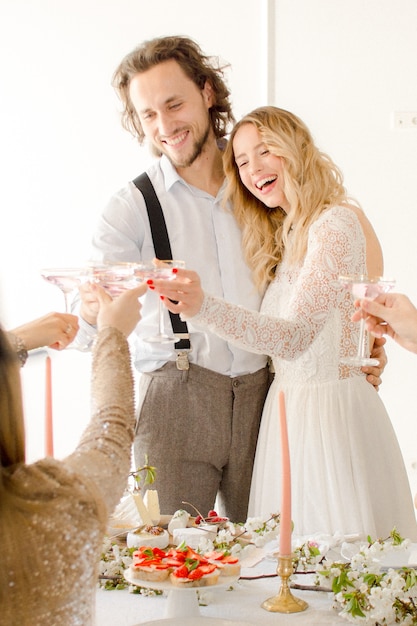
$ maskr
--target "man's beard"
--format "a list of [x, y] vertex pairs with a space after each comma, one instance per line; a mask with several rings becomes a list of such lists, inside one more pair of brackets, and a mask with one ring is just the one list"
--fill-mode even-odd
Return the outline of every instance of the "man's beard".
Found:
[[211, 130], [210, 122], [208, 119], [206, 128], [202, 136], [194, 143], [191, 155], [182, 162], [174, 160], [170, 154], [163, 152], [171, 162], [175, 168], [186, 168], [191, 166], [200, 155], [201, 155], [206, 144]]

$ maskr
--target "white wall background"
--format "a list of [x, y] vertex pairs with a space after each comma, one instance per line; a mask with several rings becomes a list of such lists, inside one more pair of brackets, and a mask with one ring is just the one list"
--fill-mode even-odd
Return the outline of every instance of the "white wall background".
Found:
[[[121, 58], [142, 40], [166, 34], [186, 34], [196, 39], [207, 54], [219, 55], [233, 66], [227, 76], [232, 90], [236, 117], [267, 101], [294, 111], [308, 123], [321, 148], [329, 153], [343, 170], [349, 192], [359, 199], [378, 233], [385, 253], [386, 273], [396, 277], [398, 288], [417, 302], [417, 263], [414, 232], [417, 225], [417, 130], [392, 130], [392, 112], [417, 110], [417, 2], [407, 0], [247, 0], [243, 10], [241, 0], [212, 0], [205, 11], [193, 0], [155, 0], [151, 3], [135, 0], [0, 0], [0, 158], [2, 179], [0, 245], [1, 321], [10, 328], [52, 309], [62, 310], [62, 295], [39, 277], [39, 267], [79, 262], [88, 257], [90, 237], [98, 214], [112, 192], [144, 169], [149, 157], [120, 126], [117, 99], [110, 85], [112, 73]], [[70, 452], [88, 418], [89, 356], [69, 350], [53, 354], [54, 403], [56, 456]], [[414, 493], [417, 489], [416, 400], [416, 357], [389, 343], [389, 360], [381, 392], [401, 444]], [[27, 415], [29, 460], [42, 456], [43, 374], [44, 352], [31, 357], [23, 373]], [[269, 29], [265, 25], [265, 16], [269, 12]]]

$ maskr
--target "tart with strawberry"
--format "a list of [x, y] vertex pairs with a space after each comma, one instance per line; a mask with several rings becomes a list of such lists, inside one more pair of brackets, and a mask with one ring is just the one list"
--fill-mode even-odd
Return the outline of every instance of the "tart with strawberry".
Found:
[[184, 550], [175, 550], [175, 558], [183, 559], [182, 564], [174, 568], [170, 576], [171, 583], [176, 587], [181, 587], [185, 588], [215, 585], [220, 577], [220, 571], [216, 564], [209, 562], [205, 557], [188, 547]]
[[173, 586], [186, 588], [208, 586], [217, 584], [221, 576], [238, 576], [240, 572], [240, 564], [238, 558], [233, 556], [227, 550], [213, 550], [203, 555], [187, 545], [182, 545], [164, 550], [156, 547], [143, 546], [133, 553], [133, 561], [130, 567], [133, 578], [149, 581], [155, 583], [169, 581]]
[[231, 554], [230, 550], [212, 550], [204, 554], [204, 558], [208, 559], [208, 562], [214, 564], [219, 568], [220, 572], [220, 576], [240, 576], [241, 567], [239, 559], [237, 556]]
[[166, 552], [158, 547], [143, 546], [133, 553], [132, 558], [133, 560], [130, 569], [134, 578], [156, 582], [161, 582], [167, 580], [172, 569], [172, 568], [166, 561]]

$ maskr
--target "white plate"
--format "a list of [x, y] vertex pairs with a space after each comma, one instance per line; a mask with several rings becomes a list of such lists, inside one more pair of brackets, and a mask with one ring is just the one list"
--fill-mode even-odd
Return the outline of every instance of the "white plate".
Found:
[[403, 567], [416, 568], [417, 566], [417, 544], [413, 543], [404, 548], [399, 547], [384, 555], [380, 561], [382, 569], [394, 568], [394, 569]]
[[[380, 559], [376, 558], [374, 560], [380, 564], [381, 569], [390, 569], [388, 568], [398, 569], [404, 567], [417, 568], [417, 543], [411, 543], [406, 547], [395, 547], [389, 552], [382, 555]], [[353, 544], [343, 544], [341, 550], [341, 556], [348, 561], [350, 561], [354, 555], [358, 553], [364, 544], [355, 543]]]
[[140, 622], [134, 626], [158, 626], [159, 623], [162, 626], [197, 626], [199, 623], [202, 626], [235, 626], [238, 624], [250, 626], [256, 626], [251, 622], [243, 622], [240, 620], [237, 622], [215, 617], [208, 617], [198, 616], [196, 617], [169, 617], [166, 619], [160, 619], [150, 622]]

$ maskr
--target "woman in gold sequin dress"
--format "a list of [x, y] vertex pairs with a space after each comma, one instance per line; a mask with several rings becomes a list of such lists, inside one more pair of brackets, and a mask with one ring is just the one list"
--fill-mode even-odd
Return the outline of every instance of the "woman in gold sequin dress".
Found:
[[93, 354], [92, 373], [92, 417], [75, 451], [63, 460], [46, 458], [30, 465], [25, 464], [25, 439], [18, 359], [5, 333], [0, 330], [0, 532], [2, 546], [0, 560], [0, 601], [2, 626], [89, 626], [93, 623], [95, 590], [97, 581], [97, 564], [108, 517], [121, 497], [130, 467], [130, 456], [134, 425], [134, 403], [133, 380], [127, 337], [140, 319], [140, 305], [137, 298], [145, 291], [144, 285], [123, 294], [113, 302], [99, 287], [100, 309], [97, 323], [98, 331]]

